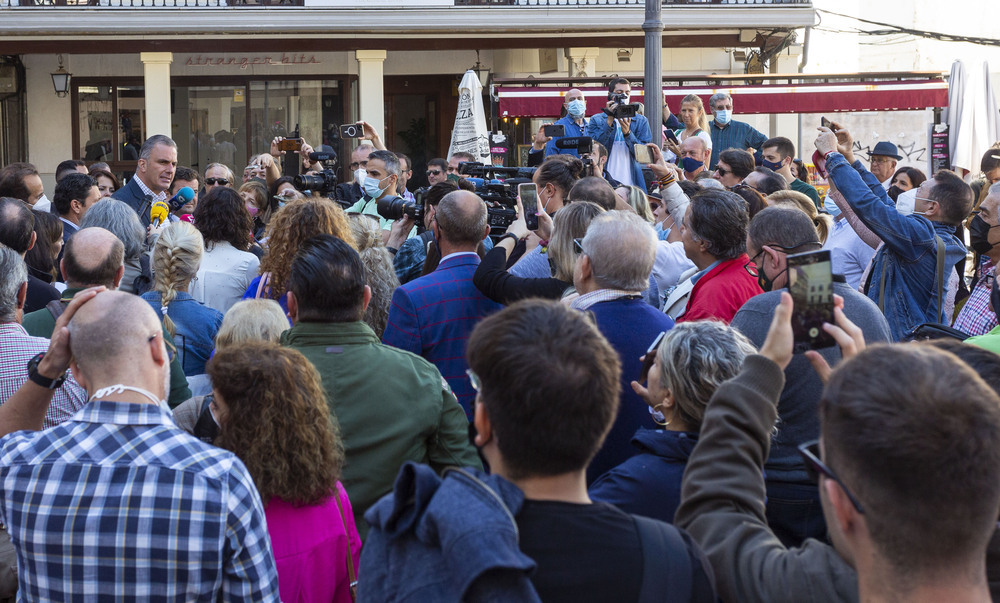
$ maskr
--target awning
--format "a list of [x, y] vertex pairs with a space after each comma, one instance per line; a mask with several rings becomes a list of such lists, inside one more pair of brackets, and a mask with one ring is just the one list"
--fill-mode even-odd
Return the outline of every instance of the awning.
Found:
[[[712, 93], [727, 92], [734, 97], [734, 111], [739, 114], [784, 114], [864, 111], [914, 110], [948, 106], [948, 83], [941, 79], [876, 82], [855, 82], [717, 87], [664, 88], [667, 102], [675, 114], [679, 112], [681, 100], [688, 94], [698, 94], [707, 108]], [[565, 92], [570, 88], [504, 86], [497, 88], [500, 116], [521, 117], [553, 117], [559, 115]], [[596, 113], [606, 101], [607, 93], [605, 88], [581, 87], [588, 102], [588, 115]], [[641, 102], [642, 91], [633, 88], [631, 102]]]

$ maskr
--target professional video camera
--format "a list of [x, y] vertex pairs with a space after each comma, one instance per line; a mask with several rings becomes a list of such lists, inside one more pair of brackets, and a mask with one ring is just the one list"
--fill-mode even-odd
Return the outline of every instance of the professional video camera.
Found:
[[530, 183], [536, 168], [509, 167], [485, 165], [479, 162], [461, 162], [459, 166], [459, 174], [470, 176], [469, 180], [476, 186], [476, 194], [486, 202], [488, 211], [488, 223], [491, 229], [491, 237], [497, 239], [505, 233], [508, 226], [516, 220], [517, 184]]
[[606, 108], [602, 109], [604, 113], [616, 119], [623, 119], [635, 117], [638, 111], [638, 103], [628, 103], [628, 95], [624, 93], [615, 94], [609, 92], [607, 97], [608, 101], [613, 101], [618, 104], [612, 111]]

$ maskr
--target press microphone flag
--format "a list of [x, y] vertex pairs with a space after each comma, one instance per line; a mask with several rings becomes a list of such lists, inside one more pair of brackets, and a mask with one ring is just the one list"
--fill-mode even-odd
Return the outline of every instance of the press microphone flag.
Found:
[[178, 190], [176, 194], [170, 199], [167, 202], [170, 211], [176, 211], [194, 199], [195, 194], [192, 188], [185, 186]]

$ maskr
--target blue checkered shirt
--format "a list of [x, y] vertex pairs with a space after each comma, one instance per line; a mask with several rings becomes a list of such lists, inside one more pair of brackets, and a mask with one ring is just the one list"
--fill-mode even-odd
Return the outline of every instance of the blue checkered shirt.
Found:
[[714, 170], [717, 165], [720, 152], [731, 148], [745, 150], [752, 148], [759, 151], [763, 143], [767, 140], [766, 136], [745, 122], [733, 120], [721, 129], [713, 118], [708, 129], [713, 143], [710, 164], [710, 169]]
[[90, 403], [67, 421], [43, 432], [16, 432], [0, 440], [0, 518], [7, 527], [18, 555], [19, 600], [242, 601], [278, 601], [277, 574], [261, 500], [244, 465], [231, 453], [199, 441], [176, 427], [169, 413], [154, 405], [98, 401]]

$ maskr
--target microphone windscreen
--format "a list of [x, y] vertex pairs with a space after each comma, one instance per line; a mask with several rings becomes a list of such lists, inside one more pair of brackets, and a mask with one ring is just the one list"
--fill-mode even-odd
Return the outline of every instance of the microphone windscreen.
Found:
[[150, 210], [150, 222], [158, 221], [159, 223], [163, 223], [168, 219], [169, 211], [169, 207], [165, 202], [157, 201], [152, 206]]

